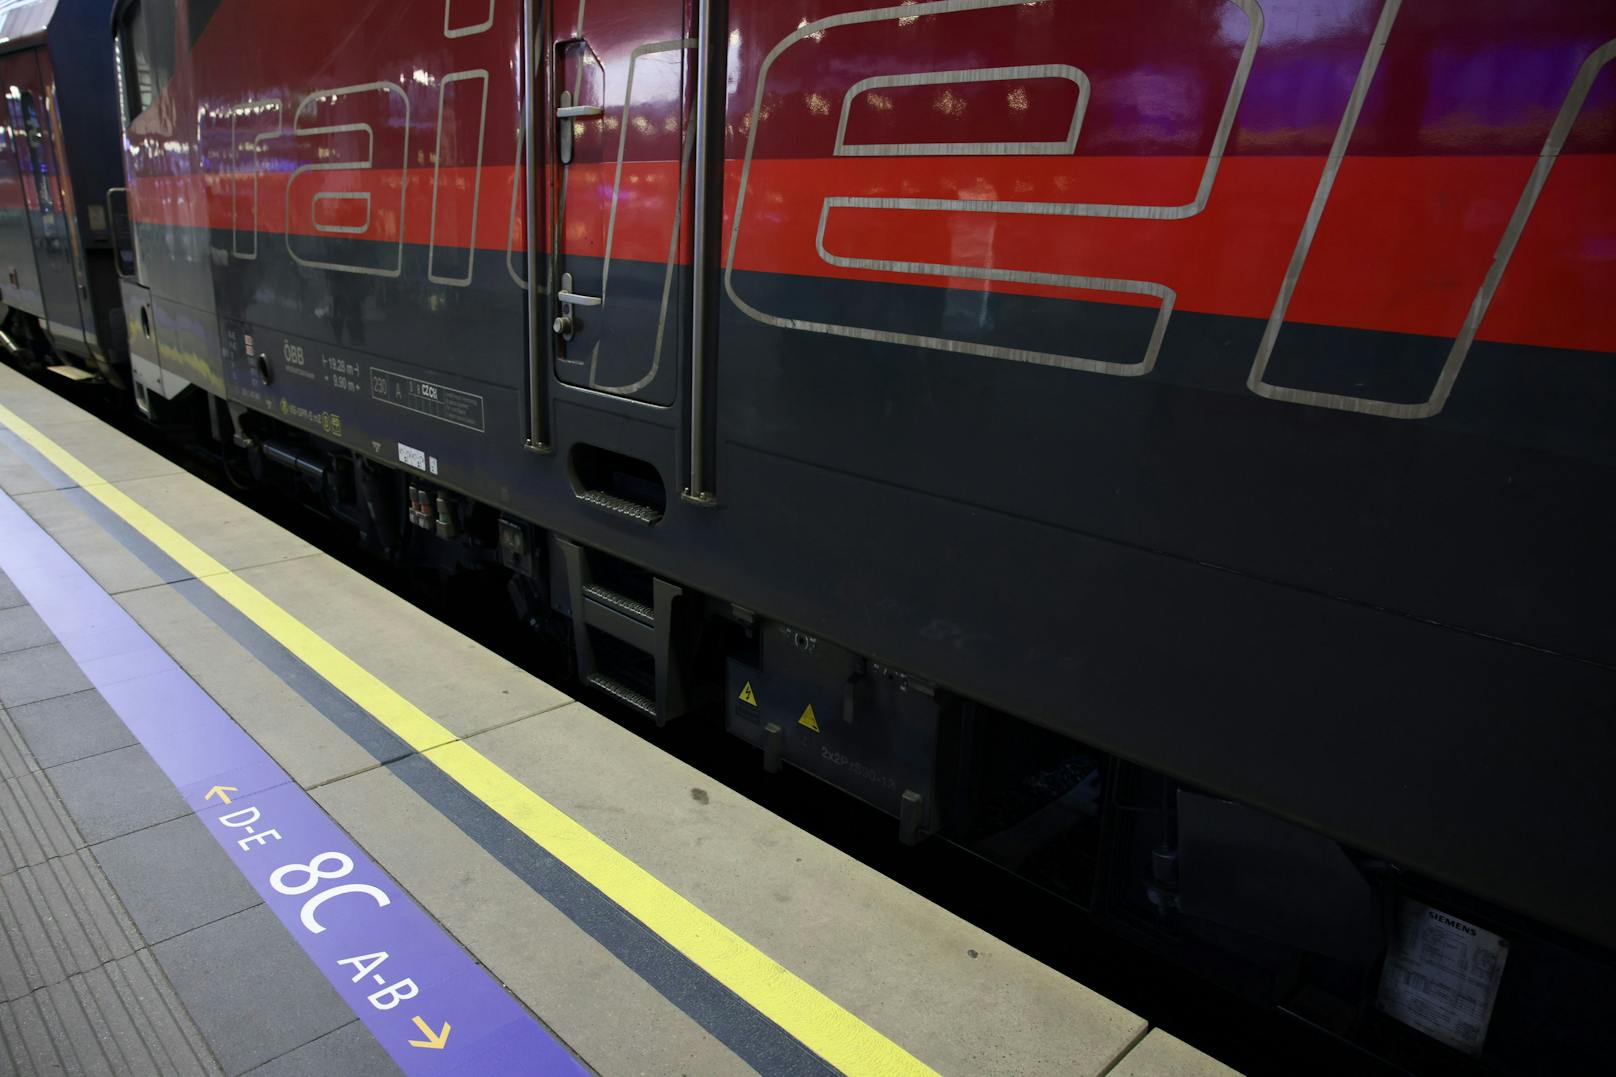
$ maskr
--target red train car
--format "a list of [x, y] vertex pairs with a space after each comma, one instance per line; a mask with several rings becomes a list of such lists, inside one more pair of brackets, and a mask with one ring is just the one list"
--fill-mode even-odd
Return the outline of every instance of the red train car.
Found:
[[[1546, 983], [1609, 984], [1616, 698], [1611, 296], [1616, 294], [1616, 10], [1608, 1], [1024, 0], [562, 0], [365, 0], [355, 3], [129, 0], [114, 9], [136, 271], [123, 283], [138, 394], [151, 411], [199, 406], [226, 450], [330, 503], [397, 559], [501, 562], [533, 617], [567, 627], [580, 676], [660, 722], [717, 702], [732, 733], [887, 810], [905, 838], [942, 833], [1034, 876], [1153, 944], [1266, 985], [1274, 999], [1360, 1038], [1374, 1036], [1376, 1004], [1460, 1049], [1515, 1064], [1551, 1025], [1574, 1060], [1587, 993], [1538, 991]], [[1416, 928], [1428, 908], [1466, 926], [1477, 961], [1504, 968], [1443, 1031], [1418, 1018]], [[1563, 1020], [1536, 1020], [1551, 994]]]
[[102, 5], [38, 0], [14, 0], [0, 5], [0, 87], [6, 100], [0, 111], [0, 347], [10, 356], [75, 380], [99, 379], [123, 389], [126, 348], [110, 219], [109, 191], [121, 185], [122, 172], [117, 154], [108, 150], [117, 143], [114, 73], [105, 58], [105, 10]]

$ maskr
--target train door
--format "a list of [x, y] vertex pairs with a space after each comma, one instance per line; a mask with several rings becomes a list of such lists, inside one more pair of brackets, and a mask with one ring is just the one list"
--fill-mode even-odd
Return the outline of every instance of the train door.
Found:
[[36, 264], [21, 162], [26, 159], [26, 149], [18, 145], [22, 135], [13, 129], [8, 119], [0, 119], [0, 300], [8, 307], [42, 318], [45, 314]]
[[165, 376], [161, 362], [150, 290], [143, 280], [129, 204], [127, 187], [116, 187], [107, 192], [106, 205], [120, 290], [121, 308], [124, 318], [131, 377], [136, 405], [148, 418], [152, 417], [151, 393], [168, 400], [190, 383], [172, 374]]
[[81, 305], [81, 280], [75, 265], [69, 207], [64, 195], [50, 105], [36, 52], [31, 50], [0, 59], [0, 78], [6, 86], [7, 118], [12, 135], [42, 297], [43, 314], [54, 342], [77, 353], [88, 348]]
[[550, 72], [555, 122], [548, 187], [554, 200], [551, 279], [553, 372], [558, 382], [662, 407], [673, 403], [682, 359], [688, 345], [691, 155], [690, 100], [696, 41], [688, 34], [684, 0], [639, 0], [613, 5], [578, 5], [575, 19], [565, 4], [556, 12]]

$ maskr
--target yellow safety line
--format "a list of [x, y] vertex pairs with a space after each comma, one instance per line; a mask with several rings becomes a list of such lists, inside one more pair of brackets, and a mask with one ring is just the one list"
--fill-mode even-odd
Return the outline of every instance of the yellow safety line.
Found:
[[720, 923], [492, 762], [177, 531], [2, 404], [0, 421], [118, 516], [472, 794], [729, 989], [837, 1069], [853, 1077], [935, 1073], [930, 1068]]

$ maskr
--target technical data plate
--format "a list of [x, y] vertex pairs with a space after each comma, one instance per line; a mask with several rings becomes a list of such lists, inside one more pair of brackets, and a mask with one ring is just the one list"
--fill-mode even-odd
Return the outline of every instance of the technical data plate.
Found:
[[480, 395], [425, 381], [372, 365], [370, 369], [370, 386], [372, 399], [482, 433], [485, 429], [484, 400]]
[[1460, 1051], [1476, 1056], [1482, 1049], [1507, 956], [1509, 942], [1498, 935], [1416, 901], [1403, 900], [1395, 937], [1388, 951], [1379, 990], [1378, 1007], [1388, 1015]]

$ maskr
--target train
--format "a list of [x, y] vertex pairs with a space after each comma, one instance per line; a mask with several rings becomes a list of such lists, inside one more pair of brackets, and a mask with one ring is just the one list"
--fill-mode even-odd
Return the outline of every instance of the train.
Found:
[[383, 559], [436, 571], [502, 572], [513, 607], [567, 653], [579, 680], [650, 722], [704, 721], [754, 745], [762, 768], [803, 770], [884, 812], [898, 841], [951, 840], [1059, 894], [1107, 929], [1399, 1064], [1564, 1074], [1591, 1065], [1615, 988], [1616, 811], [1616, 396], [1616, 8], [1606, 0], [1145, 0], [1125, 5], [1066, 0], [282, 0], [23, 0], [1, 4], [0, 344], [14, 363], [116, 392], [153, 425], [198, 439], [255, 482], [326, 507]]

